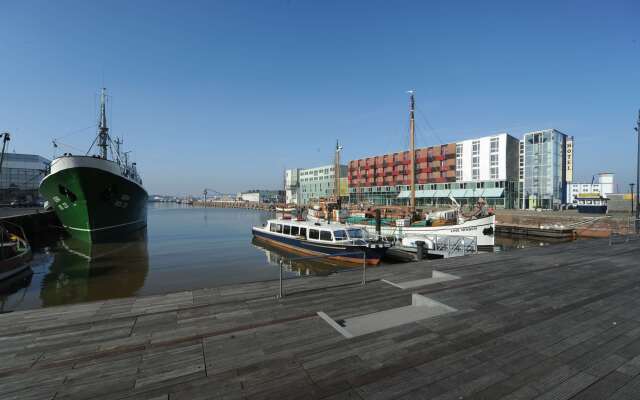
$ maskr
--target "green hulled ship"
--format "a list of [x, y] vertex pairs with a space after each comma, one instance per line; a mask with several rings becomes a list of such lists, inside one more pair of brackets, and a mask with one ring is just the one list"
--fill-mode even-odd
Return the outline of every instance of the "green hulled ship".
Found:
[[120, 153], [121, 140], [111, 141], [107, 125], [105, 89], [102, 89], [98, 133], [96, 140], [100, 154], [79, 156], [66, 153], [52, 161], [50, 173], [40, 183], [40, 192], [54, 209], [59, 219], [68, 232], [76, 239], [93, 243], [98, 242], [119, 241], [125, 234], [146, 228], [148, 194], [144, 188], [135, 163], [129, 163], [128, 158]]

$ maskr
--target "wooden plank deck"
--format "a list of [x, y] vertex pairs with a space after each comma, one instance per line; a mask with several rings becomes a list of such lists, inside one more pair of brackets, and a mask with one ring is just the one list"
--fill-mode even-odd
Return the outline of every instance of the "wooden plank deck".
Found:
[[[48, 308], [0, 315], [0, 399], [282, 399], [295, 398], [352, 399], [640, 399], [640, 241], [610, 245], [607, 240], [592, 240], [492, 254], [368, 269], [368, 285], [360, 286], [361, 271], [285, 281], [287, 298], [275, 300], [278, 282], [265, 282]], [[315, 314], [321, 310], [337, 320], [408, 305], [416, 292], [459, 310], [455, 312], [350, 339], [345, 338]], [[402, 282], [428, 278], [432, 268], [461, 278], [404, 290], [380, 281]]]

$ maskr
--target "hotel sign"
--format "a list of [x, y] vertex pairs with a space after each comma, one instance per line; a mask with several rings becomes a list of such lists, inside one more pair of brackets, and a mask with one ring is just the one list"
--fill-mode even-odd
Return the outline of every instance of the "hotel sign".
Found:
[[568, 138], [566, 142], [566, 181], [568, 182], [572, 182], [573, 174], [573, 138]]

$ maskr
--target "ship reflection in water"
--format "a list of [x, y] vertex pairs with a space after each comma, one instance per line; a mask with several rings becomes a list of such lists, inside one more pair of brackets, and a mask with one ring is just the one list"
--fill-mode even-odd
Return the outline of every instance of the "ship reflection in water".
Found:
[[[252, 241], [253, 246], [265, 252], [266, 257], [268, 264], [275, 266], [279, 266], [280, 261], [282, 261], [284, 269], [288, 273], [289, 277], [298, 276], [307, 276], [311, 275], [322, 276], [326, 276], [339, 271], [351, 269], [359, 267], [353, 265], [343, 266], [324, 260], [320, 258], [303, 260], [296, 260], [307, 256], [293, 252], [287, 251], [253, 238]], [[367, 266], [368, 269], [374, 266]]]
[[133, 296], [142, 288], [147, 277], [149, 266], [146, 231], [141, 231], [133, 236], [128, 237], [121, 242], [90, 244], [69, 238], [63, 238], [35, 254], [30, 268], [22, 273], [0, 283], [0, 313], [14, 310], [53, 306], [74, 303], [96, 301]]
[[128, 237], [127, 241], [106, 243], [90, 244], [70, 238], [59, 240], [58, 246], [65, 250], [56, 253], [48, 272], [43, 279], [40, 296], [43, 307], [74, 303], [95, 301], [133, 296], [143, 286], [149, 269], [149, 260], [147, 246], [146, 230], [133, 237]]

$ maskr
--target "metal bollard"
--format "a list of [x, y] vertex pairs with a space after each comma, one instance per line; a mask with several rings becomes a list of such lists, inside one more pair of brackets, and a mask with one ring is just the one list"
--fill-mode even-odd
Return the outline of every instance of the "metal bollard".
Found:
[[280, 298], [280, 299], [284, 297], [283, 286], [283, 259], [279, 260], [279, 293], [278, 298]]
[[363, 251], [363, 268], [362, 285], [365, 286], [366, 284], [366, 251]]
[[421, 260], [424, 258], [424, 250], [425, 242], [423, 241], [415, 241], [417, 249], [416, 252], [416, 260], [420, 261]]

